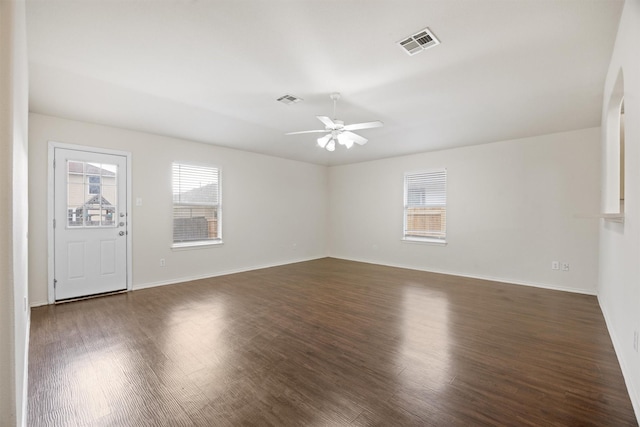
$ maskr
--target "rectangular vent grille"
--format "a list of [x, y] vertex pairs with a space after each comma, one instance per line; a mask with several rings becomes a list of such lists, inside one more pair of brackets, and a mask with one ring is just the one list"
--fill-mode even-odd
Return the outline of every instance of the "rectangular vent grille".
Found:
[[431, 31], [427, 27], [419, 32], [402, 40], [397, 43], [408, 55], [412, 56], [429, 48], [440, 44], [440, 42]]
[[292, 95], [287, 94], [280, 97], [276, 100], [287, 105], [288, 105], [302, 101], [304, 99], [296, 97]]

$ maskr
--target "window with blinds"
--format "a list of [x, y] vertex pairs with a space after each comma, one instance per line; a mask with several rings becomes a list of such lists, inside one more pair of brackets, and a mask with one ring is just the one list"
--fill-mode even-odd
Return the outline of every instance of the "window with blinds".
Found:
[[200, 166], [178, 163], [173, 163], [172, 168], [173, 202], [173, 238], [174, 246], [186, 246], [205, 243], [221, 243], [221, 197], [220, 170], [214, 167]]
[[409, 240], [445, 242], [446, 234], [446, 182], [447, 178], [446, 169], [434, 171], [411, 173], [406, 173], [404, 179], [404, 239]]

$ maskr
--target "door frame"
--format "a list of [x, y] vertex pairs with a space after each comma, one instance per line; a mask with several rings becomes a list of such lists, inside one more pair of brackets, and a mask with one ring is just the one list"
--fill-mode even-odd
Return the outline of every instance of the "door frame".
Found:
[[95, 147], [48, 141], [48, 149], [47, 208], [48, 264], [48, 304], [55, 304], [55, 296], [54, 281], [55, 267], [54, 258], [55, 254], [53, 221], [54, 219], [54, 169], [53, 165], [54, 161], [56, 148], [83, 151], [100, 154], [118, 155], [126, 157], [126, 161], [127, 165], [126, 169], [127, 177], [126, 182], [127, 224], [126, 247], [126, 291], [132, 291], [132, 229], [133, 219], [132, 211], [131, 158], [131, 152]]

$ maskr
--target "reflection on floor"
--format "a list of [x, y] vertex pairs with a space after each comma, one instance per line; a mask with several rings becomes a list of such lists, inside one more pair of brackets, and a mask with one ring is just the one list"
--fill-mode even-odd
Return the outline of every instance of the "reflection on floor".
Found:
[[246, 425], [304, 426], [432, 425], [441, 426], [472, 425], [637, 425], [621, 372], [595, 297], [325, 258], [312, 261], [36, 309], [32, 310], [29, 379], [29, 426]]

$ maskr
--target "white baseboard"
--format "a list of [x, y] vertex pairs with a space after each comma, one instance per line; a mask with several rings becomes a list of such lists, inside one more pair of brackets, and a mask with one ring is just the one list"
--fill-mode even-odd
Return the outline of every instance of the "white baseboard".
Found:
[[191, 281], [204, 279], [251, 271], [266, 268], [276, 267], [291, 264], [325, 258], [324, 255], [320, 257], [302, 258], [300, 259], [277, 263], [257, 265], [213, 273], [209, 273], [200, 275], [175, 278], [167, 280], [137, 284], [133, 284], [133, 291], [137, 290], [180, 283]]
[[640, 424], [640, 395], [636, 389], [633, 382], [631, 381], [632, 375], [631, 371], [624, 359], [619, 355], [623, 354], [622, 349], [622, 342], [617, 335], [615, 331], [611, 326], [612, 322], [611, 318], [607, 310], [598, 297], [599, 304], [604, 317], [606, 326], [612, 341], [617, 358], [622, 371], [623, 376], [637, 420]]
[[379, 265], [433, 273], [469, 278], [496, 282], [523, 286], [527, 286], [545, 289], [561, 291], [595, 296], [598, 293], [594, 290], [586, 289], [567, 288], [559, 286], [542, 283], [530, 282], [526, 282], [515, 279], [487, 276], [469, 274], [451, 271], [425, 268], [420, 268], [413, 266], [398, 264], [383, 263], [378, 261], [372, 260], [348, 258], [333, 256], [329, 256], [333, 258]]
[[[318, 256], [316, 257], [302, 258], [284, 262], [250, 266], [231, 270], [227, 270], [220, 272], [191, 276], [187, 276], [165, 280], [138, 284], [134, 284], [132, 288], [133, 291], [143, 289], [174, 284], [196, 280], [204, 279], [221, 276], [251, 271], [266, 268], [281, 266], [295, 263], [309, 261], [324, 258], [326, 256]], [[30, 303], [30, 307], [32, 308], [49, 305], [49, 301], [36, 301]]]
[[[490, 281], [518, 285], [583, 294], [590, 295], [598, 295], [594, 290], [567, 288], [547, 284], [521, 281], [512, 279], [488, 276], [474, 275], [450, 271], [435, 269], [424, 269], [406, 265], [385, 263], [373, 260], [350, 258], [334, 256], [327, 256], [333, 258], [400, 268], [412, 270], [429, 272]], [[231, 270], [226, 270], [221, 272], [175, 278], [161, 281], [134, 284], [132, 290], [136, 290], [185, 282], [245, 272], [260, 269], [273, 267], [325, 258], [325, 256], [318, 257], [302, 258], [285, 262], [250, 266]], [[31, 308], [48, 305], [48, 301], [37, 301], [30, 304]]]
[[30, 304], [30, 308], [33, 308], [42, 306], [49, 305], [48, 301], [38, 301], [34, 302], [31, 302]]

